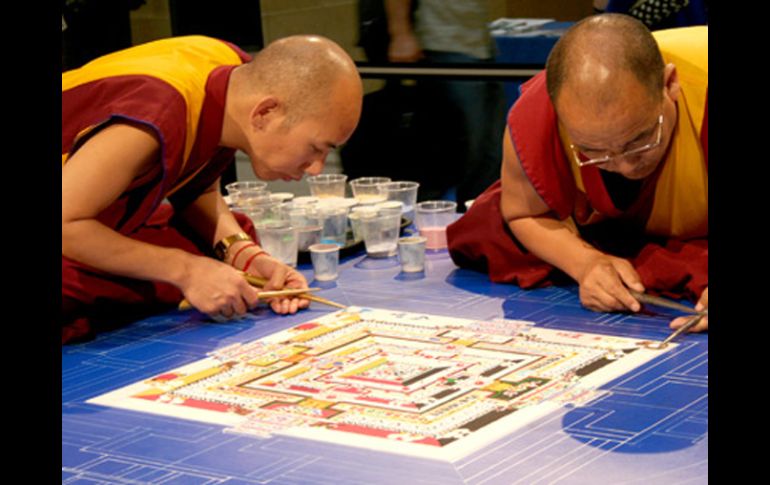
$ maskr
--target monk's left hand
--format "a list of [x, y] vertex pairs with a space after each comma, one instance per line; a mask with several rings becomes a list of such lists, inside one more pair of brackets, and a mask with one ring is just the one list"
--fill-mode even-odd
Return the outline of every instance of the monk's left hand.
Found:
[[[247, 272], [268, 279], [268, 283], [263, 288], [264, 291], [274, 291], [293, 288], [308, 288], [308, 283], [304, 276], [293, 268], [270, 256], [265, 256], [256, 257], [253, 263], [247, 268]], [[274, 298], [269, 301], [270, 306], [273, 311], [280, 314], [294, 313], [309, 306], [310, 301], [304, 298], [292, 297], [286, 297], [284, 298]]]
[[[695, 307], [695, 310], [699, 312], [708, 309], [708, 286], [703, 292], [698, 302]], [[688, 330], [691, 332], [699, 332], [708, 330], [708, 314], [700, 320], [700, 322]], [[679, 317], [675, 319], [669, 324], [672, 329], [677, 329], [686, 323], [692, 316], [686, 316], [684, 317]]]

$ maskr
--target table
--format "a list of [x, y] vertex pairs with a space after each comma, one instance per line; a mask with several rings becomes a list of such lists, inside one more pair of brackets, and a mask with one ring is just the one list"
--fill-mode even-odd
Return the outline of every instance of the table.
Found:
[[[243, 320], [220, 325], [206, 321], [198, 312], [171, 312], [139, 321], [86, 343], [62, 346], [62, 483], [269, 484], [397, 484], [604, 483], [708, 483], [708, 334], [685, 335], [677, 348], [603, 387], [609, 392], [591, 403], [555, 412], [454, 463], [383, 453], [364, 452], [356, 448], [280, 438], [260, 439], [225, 433], [219, 426], [86, 404], [87, 399], [204, 357], [208, 351], [233, 343], [252, 340], [335, 310], [315, 303], [309, 309], [292, 316], [279, 316], [262, 307]], [[540, 327], [660, 340], [669, 335], [668, 316], [593, 313], [581, 307], [576, 287], [555, 287], [532, 290], [488, 282], [487, 276], [455, 267], [445, 250], [428, 255], [425, 274], [402, 274], [395, 260], [372, 260], [359, 252], [342, 260], [339, 280], [326, 284], [320, 295], [342, 303], [477, 319], [509, 318], [534, 321]], [[312, 281], [312, 269], [304, 263], [298, 268]]]

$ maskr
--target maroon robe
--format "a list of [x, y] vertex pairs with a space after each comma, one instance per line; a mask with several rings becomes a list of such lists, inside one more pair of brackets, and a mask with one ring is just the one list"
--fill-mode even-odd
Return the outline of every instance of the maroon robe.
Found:
[[[610, 218], [594, 226], [580, 227], [581, 237], [605, 252], [629, 259], [634, 266], [647, 290], [674, 298], [697, 300], [708, 284], [708, 238], [684, 241], [646, 236], [639, 225], [650, 209], [649, 196], [655, 182], [655, 175], [642, 188], [637, 202], [632, 203], [628, 211], [615, 208], [597, 167], [581, 168], [591, 205]], [[459, 267], [488, 273], [491, 281], [516, 284], [523, 288], [541, 287], [572, 281], [564, 273], [530, 253], [512, 234], [500, 211], [501, 184], [499, 179], [477, 198], [468, 212], [446, 229], [450, 256]], [[509, 112], [508, 129], [523, 168], [534, 188], [558, 218], [579, 217], [587, 201], [577, 189], [559, 135], [556, 115], [547, 93], [544, 71], [522, 86], [522, 95]], [[704, 124], [701, 143], [707, 155], [707, 128]]]
[[[175, 210], [181, 210], [215, 182], [226, 167], [234, 161], [235, 150], [218, 146], [221, 135], [227, 87], [231, 72], [238, 65], [224, 64], [211, 68], [203, 85], [194, 87], [205, 91], [199, 117], [195, 120], [188, 120], [188, 96], [160, 78], [153, 75], [130, 74], [106, 76], [62, 91], [62, 153], [72, 155], [84, 141], [110, 122], [124, 120], [144, 124], [156, 132], [161, 143], [160, 158], [154, 170], [132, 183], [121, 197], [97, 216], [99, 221], [128, 237], [160, 246], [178, 248], [199, 255], [212, 255], [211, 248], [173, 215]], [[107, 274], [62, 256], [62, 342], [91, 337], [97, 330], [140, 318], [161, 310], [172, 308], [184, 298], [179, 289], [169, 284], [131, 279]], [[162, 41], [185, 52], [180, 57], [194, 63], [197, 52], [183, 37]], [[188, 157], [183, 156], [190, 122], [198, 124], [195, 139]], [[246, 232], [256, 239], [254, 228], [247, 217], [236, 214], [236, 218]], [[225, 43], [242, 63], [249, 60], [250, 56], [231, 44]], [[201, 42], [222, 43], [214, 38]], [[166, 198], [171, 205], [162, 202]]]

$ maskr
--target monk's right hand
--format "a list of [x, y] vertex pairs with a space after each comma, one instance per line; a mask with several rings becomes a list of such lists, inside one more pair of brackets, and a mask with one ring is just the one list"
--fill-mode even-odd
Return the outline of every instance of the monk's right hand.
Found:
[[605, 312], [630, 310], [637, 313], [641, 308], [640, 303], [631, 295], [628, 288], [641, 292], [645, 291], [638, 274], [630, 262], [624, 259], [600, 253], [587, 261], [578, 279], [580, 298], [582, 304], [591, 310]]
[[217, 321], [221, 321], [239, 317], [258, 305], [258, 290], [250, 285], [238, 270], [222, 262], [207, 257], [193, 256], [189, 263], [180, 287], [185, 297], [193, 307]]

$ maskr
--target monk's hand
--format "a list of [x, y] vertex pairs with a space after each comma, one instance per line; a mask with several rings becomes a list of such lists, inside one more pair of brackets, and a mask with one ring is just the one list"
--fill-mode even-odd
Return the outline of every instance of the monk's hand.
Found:
[[[708, 286], [702, 293], [700, 298], [694, 309], [699, 312], [707, 310], [708, 306]], [[708, 330], [708, 315], [705, 315], [696, 325], [688, 330], [690, 332], [699, 332]], [[675, 330], [683, 325], [692, 318], [691, 314], [690, 316], [679, 317], [675, 319], [670, 323], [670, 327]]]
[[210, 258], [194, 256], [187, 267], [185, 276], [180, 287], [185, 297], [193, 307], [217, 321], [223, 321], [240, 317], [258, 305], [258, 291], [250, 285], [236, 269], [226, 264]]
[[645, 291], [638, 274], [629, 261], [606, 254], [600, 253], [587, 261], [578, 279], [581, 304], [592, 310], [604, 312], [630, 310], [637, 313], [641, 308], [641, 304], [629, 293], [629, 288], [641, 292]]
[[[247, 271], [258, 276], [268, 279], [263, 289], [265, 291], [272, 291], [295, 288], [308, 288], [308, 283], [304, 276], [299, 272], [278, 260], [270, 256], [261, 256], [255, 260], [254, 264], [250, 265]], [[269, 305], [274, 312], [281, 314], [294, 313], [309, 306], [310, 301], [306, 299], [294, 296], [290, 297], [274, 298], [269, 300]]]

